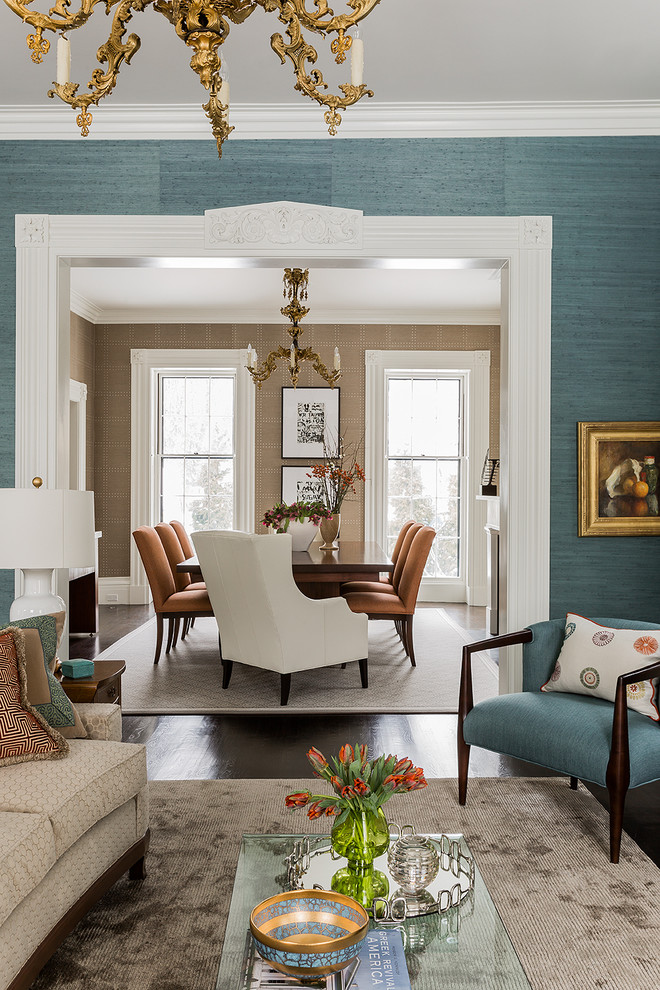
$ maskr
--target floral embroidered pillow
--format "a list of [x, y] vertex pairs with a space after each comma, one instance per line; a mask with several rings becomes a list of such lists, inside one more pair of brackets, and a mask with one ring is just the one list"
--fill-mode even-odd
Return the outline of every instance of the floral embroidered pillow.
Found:
[[[540, 689], [547, 692], [556, 691], [591, 695], [611, 701], [615, 700], [617, 678], [621, 674], [641, 668], [660, 658], [660, 629], [633, 630], [608, 627], [573, 613], [567, 613], [564, 642], [551, 677]], [[627, 707], [660, 722], [660, 712], [658, 706], [658, 678], [627, 685]]]

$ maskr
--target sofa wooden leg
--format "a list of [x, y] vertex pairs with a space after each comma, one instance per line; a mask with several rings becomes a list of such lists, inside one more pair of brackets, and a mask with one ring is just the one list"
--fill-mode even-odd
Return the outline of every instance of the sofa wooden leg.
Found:
[[147, 878], [146, 862], [146, 858], [144, 855], [129, 868], [129, 880], [143, 880]]
[[157, 625], [156, 648], [155, 646], [154, 664], [158, 664], [160, 657], [162, 647], [163, 633], [163, 624], [164, 622], [162, 614], [157, 613], [156, 618]]
[[227, 660], [223, 659], [222, 662], [223, 675], [222, 680], [222, 688], [227, 689], [229, 685], [231, 677], [233, 667], [233, 663], [231, 660]]
[[359, 660], [359, 664], [361, 680], [362, 688], [368, 688], [368, 658], [364, 658]]
[[291, 673], [287, 674], [281, 674], [281, 698], [280, 702], [281, 706], [286, 706], [289, 698], [291, 682]]
[[570, 780], [570, 788], [573, 790], [577, 790], [578, 784], [578, 778], [571, 775]]

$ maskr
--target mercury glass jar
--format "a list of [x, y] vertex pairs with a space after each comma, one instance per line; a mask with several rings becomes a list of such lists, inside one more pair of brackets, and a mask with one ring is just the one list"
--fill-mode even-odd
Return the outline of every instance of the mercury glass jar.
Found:
[[391, 845], [388, 854], [388, 866], [390, 874], [405, 894], [419, 894], [435, 879], [439, 870], [439, 858], [433, 843], [426, 837], [419, 835], [404, 835]]

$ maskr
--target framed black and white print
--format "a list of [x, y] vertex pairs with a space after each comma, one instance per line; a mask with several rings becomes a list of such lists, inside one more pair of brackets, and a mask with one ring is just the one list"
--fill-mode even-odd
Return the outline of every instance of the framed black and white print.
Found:
[[325, 437], [331, 447], [339, 435], [339, 388], [301, 388], [283, 387], [282, 392], [282, 458], [311, 458], [324, 457], [323, 441]]
[[282, 501], [288, 505], [298, 501], [312, 502], [323, 501], [324, 492], [321, 480], [308, 476], [312, 469], [310, 464], [305, 466], [282, 466]]

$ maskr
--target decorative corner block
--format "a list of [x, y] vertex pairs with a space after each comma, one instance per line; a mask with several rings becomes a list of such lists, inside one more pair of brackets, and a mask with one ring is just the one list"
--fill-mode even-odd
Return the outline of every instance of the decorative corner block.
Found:
[[15, 247], [42, 247], [48, 245], [49, 229], [49, 215], [29, 215], [17, 214], [15, 218]]
[[526, 248], [533, 248], [546, 249], [552, 247], [552, 216], [531, 216], [520, 218], [522, 226], [521, 236], [522, 246]]

